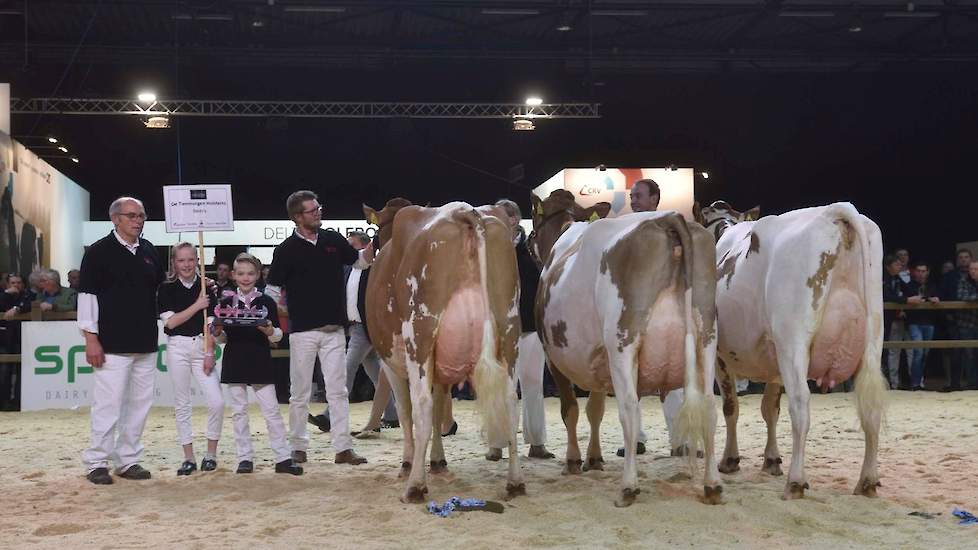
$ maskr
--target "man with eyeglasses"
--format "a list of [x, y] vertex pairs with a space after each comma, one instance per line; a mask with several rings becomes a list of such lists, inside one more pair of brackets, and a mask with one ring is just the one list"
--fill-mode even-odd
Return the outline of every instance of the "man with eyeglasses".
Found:
[[338, 232], [321, 228], [322, 209], [315, 193], [303, 190], [289, 195], [286, 205], [288, 214], [297, 226], [294, 233], [275, 248], [265, 292], [276, 299], [284, 289], [290, 329], [290, 377], [291, 383], [289, 409], [290, 440], [294, 462], [306, 462], [309, 439], [307, 426], [315, 360], [319, 356], [328, 402], [333, 446], [336, 452], [334, 463], [356, 465], [366, 463], [366, 459], [354, 453], [349, 427], [349, 403], [346, 382], [345, 353], [346, 345], [344, 327], [347, 321], [347, 309], [343, 267], [348, 264], [363, 270], [373, 261], [374, 251], [372, 244], [358, 252]]
[[85, 339], [86, 360], [94, 369], [94, 382], [91, 412], [91, 446], [81, 454], [89, 481], [98, 485], [114, 483], [109, 471], [110, 462], [114, 464], [116, 475], [124, 479], [145, 480], [152, 475], [139, 464], [143, 447], [140, 440], [153, 399], [158, 340], [156, 290], [164, 278], [164, 270], [152, 244], [141, 237], [146, 216], [142, 202], [132, 197], [120, 197], [111, 204], [108, 212], [115, 229], [87, 249], [82, 261], [80, 288], [78, 299], [78, 324]]

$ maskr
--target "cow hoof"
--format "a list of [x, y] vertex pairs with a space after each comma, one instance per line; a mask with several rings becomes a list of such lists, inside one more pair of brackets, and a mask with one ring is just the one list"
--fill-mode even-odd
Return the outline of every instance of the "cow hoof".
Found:
[[762, 471], [769, 474], [773, 476], [780, 476], [784, 474], [781, 468], [782, 460], [779, 456], [778, 458], [765, 458], [764, 464], [762, 468]]
[[[682, 445], [671, 450], [670, 455], [674, 457], [683, 457], [688, 456], [689, 450], [687, 445]], [[697, 450], [697, 458], [704, 458], [703, 450]]]
[[598, 470], [604, 471], [604, 459], [599, 456], [597, 457], [590, 457], [587, 459], [587, 463], [583, 465], [583, 471]]
[[[718, 469], [721, 473], [728, 474], [740, 471], [740, 465], [741, 457], [737, 457], [728, 457], [724, 458], [720, 465], [719, 464]], [[707, 491], [711, 488], [707, 487]]]
[[637, 496], [641, 491], [638, 487], [633, 489], [623, 489], [619, 497], [615, 502], [615, 506], [620, 508], [627, 507], [634, 503]]
[[876, 488], [882, 486], [879, 481], [873, 482], [867, 478], [863, 478], [858, 483], [853, 493], [855, 495], [859, 495], [871, 498], [877, 498], [877, 492]]
[[502, 459], [502, 449], [495, 448], [491, 448], [485, 455], [486, 460], [493, 461], [498, 461]]
[[410, 474], [412, 467], [412, 463], [407, 461], [403, 461], [398, 476], [399, 479], [407, 478]]
[[704, 486], [704, 503], [711, 505], [717, 505], [722, 504], [722, 499], [723, 485], [718, 485], [713, 487], [708, 486]]
[[577, 475], [582, 473], [582, 460], [567, 460], [564, 468], [561, 475]]
[[547, 459], [555, 458], [555, 455], [546, 449], [545, 445], [531, 445], [528, 454], [528, 458]]
[[409, 487], [404, 495], [400, 500], [404, 503], [421, 503], [425, 501], [427, 491], [427, 487], [421, 487], [416, 486], [412, 487]]
[[809, 484], [807, 482], [803, 483], [795, 482], [789, 482], [784, 489], [783, 500], [792, 500], [804, 498], [804, 491], [809, 488]]
[[448, 473], [447, 460], [441, 459], [443, 460], [431, 461], [430, 464], [430, 473], [435, 474]]
[[526, 492], [525, 483], [508, 483], [506, 488], [508, 500], [514, 498], [518, 496], [525, 496]]

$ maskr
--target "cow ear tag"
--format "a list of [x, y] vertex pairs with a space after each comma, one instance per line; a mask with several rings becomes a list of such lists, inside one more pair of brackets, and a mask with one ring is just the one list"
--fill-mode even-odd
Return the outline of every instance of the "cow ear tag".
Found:
[[588, 223], [590, 223], [600, 219], [600, 216], [596, 213], [598, 212], [593, 212], [591, 216], [588, 219]]
[[369, 222], [373, 225], [379, 225], [378, 221], [379, 221], [377, 216], [376, 213], [371, 213]]

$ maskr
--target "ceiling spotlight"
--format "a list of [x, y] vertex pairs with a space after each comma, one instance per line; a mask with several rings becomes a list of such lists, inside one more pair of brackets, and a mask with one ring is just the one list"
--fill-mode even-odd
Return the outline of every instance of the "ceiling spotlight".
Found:
[[58, 140], [56, 138], [52, 137], [48, 137], [47, 139], [50, 143], [54, 144], [58, 143]]
[[560, 32], [568, 32], [572, 30], [573, 28], [572, 26], [565, 24], [562, 25], [557, 27], [556, 30]]
[[517, 119], [513, 121], [513, 130], [518, 131], [530, 131], [535, 130], [535, 126], [531, 120], [521, 119]]
[[252, 27], [255, 28], [260, 28], [264, 27], [264, 22], [261, 18], [257, 18], [252, 21]]
[[530, 96], [525, 101], [526, 105], [531, 106], [540, 106], [543, 102], [542, 98], [535, 96]]
[[852, 33], [857, 33], [863, 31], [863, 23], [861, 19], [858, 15], [854, 15], [851, 19], [848, 26], [848, 31]]
[[155, 93], [148, 91], [144, 91], [139, 93], [137, 97], [140, 102], [146, 102], [148, 103], [155, 102], [157, 98]]
[[77, 157], [71, 157], [71, 161], [77, 164], [79, 161]]
[[68, 151], [68, 149], [67, 148], [63, 146], [60, 146], [56, 148], [63, 153], [67, 153]]
[[709, 179], [710, 176], [708, 172], [704, 171], [702, 173], [701, 171], [701, 176], [705, 181], [705, 179]]
[[169, 128], [169, 121], [168, 117], [164, 116], [152, 116], [147, 119], [144, 123], [145, 128], [158, 129], [164, 129]]

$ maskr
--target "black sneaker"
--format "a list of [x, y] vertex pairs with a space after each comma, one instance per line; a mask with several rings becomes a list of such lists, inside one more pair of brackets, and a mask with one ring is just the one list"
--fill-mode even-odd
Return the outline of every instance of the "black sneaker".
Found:
[[113, 484], [113, 480], [109, 473], [108, 469], [103, 467], [104, 468], [97, 468], [93, 470], [86, 475], [87, 480], [94, 484], [101, 485], [106, 485]]
[[177, 472], [177, 476], [187, 476], [191, 474], [197, 470], [196, 462], [185, 460]]
[[201, 467], [201, 471], [214, 471], [217, 467], [217, 463], [215, 459], [206, 458], [202, 460]]
[[303, 474], [303, 469], [300, 465], [299, 467], [292, 459], [288, 459], [281, 462], [275, 464], [275, 473], [286, 473], [298, 476]]
[[151, 479], [151, 473], [138, 464], [134, 464], [118, 475], [121, 477], [130, 480], [146, 480]]
[[241, 461], [237, 468], [236, 473], [241, 474], [248, 474], [253, 473], [254, 469], [254, 464], [250, 461]]

